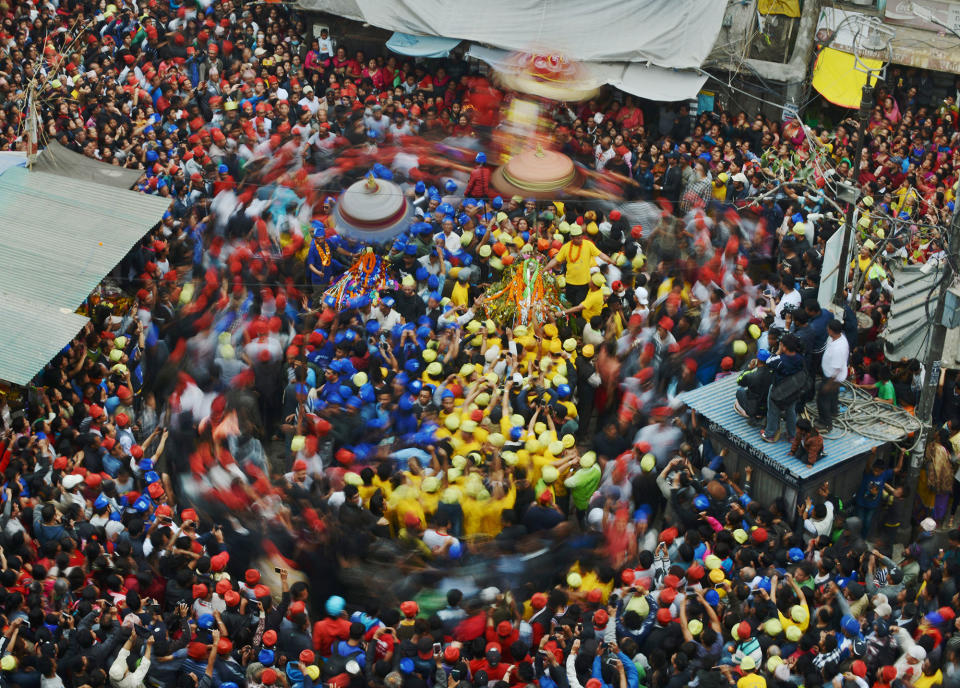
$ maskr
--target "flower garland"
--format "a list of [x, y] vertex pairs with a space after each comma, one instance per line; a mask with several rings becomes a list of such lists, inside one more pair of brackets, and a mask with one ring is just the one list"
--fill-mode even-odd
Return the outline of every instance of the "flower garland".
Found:
[[483, 307], [488, 317], [501, 324], [528, 325], [547, 322], [550, 316], [561, 316], [563, 311], [560, 290], [553, 275], [545, 271], [542, 256], [528, 258], [507, 267], [502, 280], [490, 287], [484, 300]]
[[337, 282], [332, 285], [323, 295], [334, 297], [336, 309], [354, 307], [358, 298], [367, 295], [371, 297], [371, 301], [375, 306], [379, 299], [380, 290], [396, 289], [396, 281], [388, 278], [387, 271], [381, 258], [374, 253], [372, 249], [367, 248]]

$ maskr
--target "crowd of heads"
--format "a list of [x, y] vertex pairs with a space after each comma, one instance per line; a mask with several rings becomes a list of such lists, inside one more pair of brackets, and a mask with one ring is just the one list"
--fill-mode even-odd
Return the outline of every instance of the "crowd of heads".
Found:
[[[638, 688], [804, 686], [923, 688], [960, 682], [956, 578], [960, 565], [960, 532], [936, 533], [953, 511], [953, 406], [946, 404], [943, 430], [924, 455], [918, 501], [905, 502], [904, 451], [878, 451], [852, 500], [825, 484], [801, 504], [752, 498], [752, 471], [714, 443], [678, 395], [735, 374], [738, 408], [775, 440], [784, 414], [792, 453], [815, 465], [824, 446], [816, 425], [787, 411], [813, 399], [813, 388], [779, 406], [771, 391], [793, 373], [858, 385], [895, 406], [916, 404], [923, 375], [917, 360], [887, 360], [882, 333], [900, 266], [944, 261], [943, 225], [954, 205], [957, 112], [953, 93], [940, 100], [927, 75], [909, 69], [881, 89], [859, 162], [855, 127], [845, 120], [832, 129], [714, 110], [691, 116], [687, 105], [656, 104], [609, 90], [584, 103], [545, 106], [548, 139], [584, 169], [584, 193], [547, 201], [499, 192], [491, 185], [495, 140], [511, 95], [467, 59], [421, 60], [356, 50], [285, 5], [223, 2], [118, 4], [68, 1], [7, 6], [0, 35], [0, 117], [5, 149], [24, 149], [28, 92], [36, 95], [41, 140], [141, 173], [136, 190], [169, 198], [171, 207], [85, 305], [90, 322], [24, 390], [11, 390], [3, 405], [0, 685], [150, 688], [483, 687]], [[366, 244], [339, 232], [334, 210], [345, 187], [368, 174], [395, 185], [417, 210], [411, 226], [373, 254], [388, 286], [339, 301], [328, 292], [354, 265], [370, 264]], [[489, 296], [518, 261], [533, 259], [550, 275], [559, 297], [543, 318], [524, 323], [502, 317]], [[843, 181], [859, 188], [843, 308], [822, 309], [819, 288], [825, 243], [841, 226], [847, 207], [837, 193]], [[816, 393], [820, 422], [838, 414], [830, 385]], [[902, 556], [893, 557], [894, 529], [916, 525]]]

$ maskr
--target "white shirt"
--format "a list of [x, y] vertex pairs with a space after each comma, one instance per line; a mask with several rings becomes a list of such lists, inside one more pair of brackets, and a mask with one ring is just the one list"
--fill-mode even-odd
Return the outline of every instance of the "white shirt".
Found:
[[822, 370], [824, 377], [836, 380], [838, 382], [844, 382], [847, 376], [847, 366], [849, 354], [849, 345], [845, 336], [841, 334], [838, 338], [834, 339], [828, 336], [827, 342], [822, 359]]
[[787, 305], [791, 305], [795, 308], [799, 306], [801, 302], [801, 296], [798, 290], [795, 289], [788, 294], [785, 293], [776, 307], [774, 313], [775, 313], [774, 326], [781, 328], [786, 328], [786, 323], [783, 314], [784, 309]]
[[298, 101], [298, 105], [305, 108], [309, 110], [312, 115], [316, 114], [320, 107], [320, 100], [315, 97], [311, 99], [305, 96]]

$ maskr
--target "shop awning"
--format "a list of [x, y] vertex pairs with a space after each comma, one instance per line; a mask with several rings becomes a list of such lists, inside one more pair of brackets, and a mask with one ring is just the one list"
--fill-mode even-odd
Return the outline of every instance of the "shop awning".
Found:
[[[812, 85], [822, 96], [835, 105], [850, 108], [858, 108], [861, 100], [861, 91], [867, 80], [866, 72], [855, 69], [856, 59], [853, 54], [832, 48], [824, 48], [817, 57], [813, 72]], [[883, 65], [880, 60], [869, 58], [861, 58], [862, 63], [867, 67], [878, 70]], [[873, 76], [870, 83], [875, 84], [877, 79]]]
[[699, 68], [708, 55], [718, 35], [725, 15], [726, 3], [713, 0], [597, 0], [590, 2], [543, 0], [385, 0], [296, 0], [297, 6], [303, 10], [326, 12], [388, 30], [423, 36], [458, 38], [513, 51], [559, 53], [571, 60], [603, 62], [646, 62], [663, 67], [685, 69]]
[[450, 51], [460, 43], [461, 39], [454, 39], [436, 36], [419, 36], [395, 31], [386, 44], [387, 48], [396, 53], [412, 57], [433, 58], [443, 58], [448, 56]]
[[19, 385], [26, 385], [51, 358], [74, 338], [87, 320], [74, 312], [139, 239], [158, 222], [170, 204], [170, 200], [112, 187], [102, 183], [42, 172], [31, 171], [14, 165], [0, 174], [0, 313], [4, 323], [0, 336], [0, 379]]
[[[652, 100], [670, 102], [694, 99], [707, 81], [708, 76], [689, 70], [667, 69], [647, 64], [616, 62], [588, 62], [581, 64], [589, 76], [577, 83], [584, 88], [597, 87], [608, 84], [634, 95]], [[505, 60], [510, 53], [503, 50], [474, 45], [467, 51], [467, 56], [483, 61], [495, 68]]]

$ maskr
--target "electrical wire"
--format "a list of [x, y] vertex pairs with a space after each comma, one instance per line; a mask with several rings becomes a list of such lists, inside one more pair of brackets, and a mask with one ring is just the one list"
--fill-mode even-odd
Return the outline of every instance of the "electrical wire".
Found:
[[[849, 382], [843, 382], [841, 392], [846, 391], [839, 401], [843, 407], [833, 423], [833, 430], [823, 435], [825, 439], [839, 440], [849, 433], [858, 435], [882, 442], [903, 442], [913, 435], [913, 441], [908, 450], [912, 451], [916, 449], [923, 437], [924, 423], [903, 409], [875, 398]], [[817, 407], [815, 402], [808, 402], [803, 409], [809, 418], [817, 418]]]

